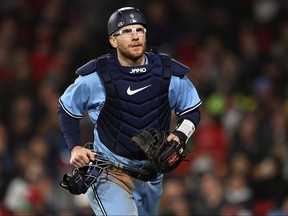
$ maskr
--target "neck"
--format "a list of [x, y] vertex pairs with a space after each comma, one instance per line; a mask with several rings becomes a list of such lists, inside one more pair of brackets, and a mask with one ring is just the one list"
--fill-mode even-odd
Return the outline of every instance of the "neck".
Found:
[[120, 64], [120, 65], [125, 66], [137, 66], [144, 65], [145, 63], [145, 55], [142, 56], [138, 58], [133, 59], [129, 58], [129, 59], [127, 58], [122, 57], [124, 56], [118, 56], [118, 60]]

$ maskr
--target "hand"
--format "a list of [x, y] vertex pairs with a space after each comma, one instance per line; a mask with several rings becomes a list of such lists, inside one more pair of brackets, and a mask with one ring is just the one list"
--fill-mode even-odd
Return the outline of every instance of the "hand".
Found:
[[174, 141], [175, 141], [180, 144], [183, 145], [185, 145], [187, 141], [187, 137], [183, 132], [175, 130], [176, 131], [171, 132], [167, 138], [167, 142]]
[[76, 167], [79, 167], [84, 165], [89, 164], [89, 162], [94, 160], [95, 158], [94, 154], [91, 150], [84, 148], [81, 146], [75, 146], [71, 151], [71, 153], [70, 164]]
[[175, 141], [180, 144], [180, 141], [179, 137], [172, 133], [170, 133], [167, 138], [167, 142], [171, 142], [172, 140]]
[[173, 132], [167, 136], [166, 132], [160, 129], [154, 128], [150, 128], [144, 130], [140, 133], [132, 137], [132, 141], [142, 150], [147, 157], [155, 171], [161, 173], [166, 173], [170, 172], [176, 168], [183, 160], [185, 157], [186, 150], [185, 152], [186, 145], [185, 147], [185, 141], [182, 141], [181, 136], [182, 131], [179, 133]]

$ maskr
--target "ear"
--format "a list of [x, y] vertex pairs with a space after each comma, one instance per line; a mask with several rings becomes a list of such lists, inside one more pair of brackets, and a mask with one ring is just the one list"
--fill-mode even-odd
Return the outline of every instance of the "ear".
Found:
[[109, 41], [112, 47], [115, 48], [117, 47], [117, 42], [115, 38], [116, 37], [110, 36], [109, 39]]

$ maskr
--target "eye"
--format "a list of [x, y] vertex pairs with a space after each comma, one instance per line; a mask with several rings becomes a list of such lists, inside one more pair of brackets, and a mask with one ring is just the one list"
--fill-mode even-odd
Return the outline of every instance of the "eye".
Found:
[[136, 28], [136, 32], [139, 33], [140, 33], [144, 34], [144, 30], [145, 32], [144, 28]]
[[132, 33], [132, 29], [123, 29], [122, 32], [122, 34], [131, 34]]

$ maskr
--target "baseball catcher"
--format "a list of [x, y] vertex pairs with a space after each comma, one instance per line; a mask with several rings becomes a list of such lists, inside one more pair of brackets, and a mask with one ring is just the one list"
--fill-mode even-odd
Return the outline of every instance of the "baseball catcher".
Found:
[[[175, 169], [185, 158], [187, 151], [186, 146], [187, 140], [191, 137], [200, 121], [200, 106], [202, 102], [194, 85], [187, 75], [190, 71], [189, 67], [165, 54], [154, 49], [150, 51], [146, 50], [147, 42], [148, 25], [144, 15], [139, 9], [131, 7], [123, 7], [112, 13], [107, 22], [107, 34], [111, 51], [94, 59], [79, 67], [76, 71], [77, 77], [74, 82], [69, 85], [59, 99], [58, 115], [60, 127], [71, 155], [70, 164], [77, 168], [70, 174], [65, 175], [61, 184], [66, 189], [75, 194], [86, 193], [95, 215], [157, 215], [159, 210], [162, 187], [163, 173], [168, 173]], [[93, 124], [93, 150], [84, 148], [81, 144], [80, 122], [87, 114]], [[177, 126], [173, 132], [169, 133], [172, 113], [177, 116]], [[98, 151], [105, 157], [103, 163], [97, 163]]]

